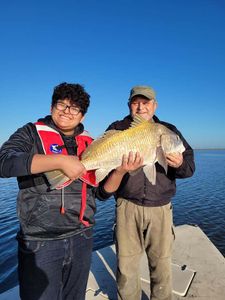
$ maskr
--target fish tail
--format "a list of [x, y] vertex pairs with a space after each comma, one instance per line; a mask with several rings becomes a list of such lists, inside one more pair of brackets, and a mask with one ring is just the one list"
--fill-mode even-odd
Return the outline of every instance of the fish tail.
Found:
[[64, 184], [65, 183], [66, 183], [70, 180], [65, 174], [58, 170], [56, 170], [47, 172], [44, 173], [50, 185], [50, 187], [52, 190], [55, 189], [62, 188]]

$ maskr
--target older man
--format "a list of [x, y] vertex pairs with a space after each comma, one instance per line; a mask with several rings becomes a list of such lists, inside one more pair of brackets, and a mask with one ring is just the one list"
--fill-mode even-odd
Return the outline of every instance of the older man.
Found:
[[136, 86], [131, 89], [128, 104], [130, 114], [120, 121], [115, 121], [107, 129], [122, 130], [128, 129], [135, 115], [139, 115], [150, 122], [160, 123], [167, 127], [178, 135], [181, 139], [186, 150], [182, 153], [171, 153], [166, 155], [168, 167], [168, 173], [156, 162], [156, 184], [154, 185], [149, 182], [142, 170], [131, 175], [127, 171], [134, 170], [143, 163], [139, 153], [135, 154], [130, 153], [128, 157], [124, 159], [122, 165], [111, 173], [108, 178], [101, 183], [101, 188], [105, 195], [102, 199], [106, 198], [114, 193], [117, 202], [116, 221], [116, 243], [118, 262], [117, 276], [118, 286], [118, 300], [137, 300], [141, 299], [141, 287], [139, 269], [140, 259], [145, 251], [147, 255], [149, 264], [150, 280], [151, 300], [168, 300], [172, 299], [171, 275], [171, 258], [172, 244], [174, 239], [172, 209], [171, 200], [176, 191], [176, 178], [186, 178], [193, 175], [195, 168], [193, 151], [181, 134], [173, 125], [159, 120], [155, 115], [157, 104], [155, 92], [150, 86]]

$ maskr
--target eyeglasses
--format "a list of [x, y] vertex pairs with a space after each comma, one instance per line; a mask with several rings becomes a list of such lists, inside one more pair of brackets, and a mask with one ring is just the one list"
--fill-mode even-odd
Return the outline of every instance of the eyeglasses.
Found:
[[81, 110], [78, 107], [74, 106], [70, 106], [62, 102], [57, 102], [55, 105], [56, 109], [60, 111], [64, 111], [68, 108], [70, 113], [73, 115], [77, 115], [79, 114]]

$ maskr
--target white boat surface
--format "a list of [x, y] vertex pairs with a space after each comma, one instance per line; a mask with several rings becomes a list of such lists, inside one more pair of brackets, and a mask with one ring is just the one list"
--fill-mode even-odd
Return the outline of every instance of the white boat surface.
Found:
[[[225, 259], [223, 256], [198, 226], [184, 225], [175, 227], [175, 233], [176, 237], [174, 246], [172, 262], [173, 282], [173, 300], [185, 299], [186, 300], [225, 300]], [[87, 288], [86, 296], [85, 300], [116, 300], [116, 283], [115, 279], [116, 267], [116, 261], [115, 246], [112, 245], [107, 247], [94, 251], [92, 255], [92, 263]], [[150, 289], [147, 259], [144, 254], [141, 264], [142, 300], [149, 300]], [[0, 300], [19, 300], [18, 286], [0, 295]]]

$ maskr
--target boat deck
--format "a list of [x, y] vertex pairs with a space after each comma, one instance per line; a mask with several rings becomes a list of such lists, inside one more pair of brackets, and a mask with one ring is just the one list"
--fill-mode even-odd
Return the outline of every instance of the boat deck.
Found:
[[[173, 300], [185, 299], [186, 300], [193, 300], [193, 298], [197, 300], [225, 300], [225, 260], [223, 256], [198, 226], [183, 225], [175, 228], [176, 241], [175, 239], [172, 263], [173, 279]], [[89, 277], [86, 296], [86, 300], [116, 300], [116, 284], [115, 280], [116, 260], [115, 247], [113, 245], [93, 252], [91, 271]], [[147, 263], [147, 259], [144, 255], [141, 264], [141, 277], [143, 293], [142, 300], [149, 300], [149, 279]], [[15, 300], [19, 299], [18, 292], [18, 287], [17, 287], [0, 295], [0, 300]]]
[[[175, 228], [176, 241], [175, 239], [172, 263], [173, 281], [173, 300], [183, 299], [187, 300], [191, 299], [208, 300], [225, 300], [225, 260], [223, 256], [202, 231], [198, 226], [183, 225]], [[86, 300], [103, 300], [105, 299], [116, 300], [116, 289], [115, 276], [116, 264], [115, 247], [111, 246], [99, 250], [93, 253], [93, 261], [91, 271], [89, 278]], [[141, 278], [143, 293], [142, 300], [148, 300], [150, 292], [149, 278], [147, 258], [144, 255], [141, 264]]]
[[[196, 270], [195, 276], [184, 300], [191, 300], [195, 299], [204, 300], [225, 300], [225, 258], [203, 232], [199, 227], [187, 225], [177, 226], [175, 232], [176, 238], [173, 256], [173, 262], [180, 265], [186, 265], [192, 269]], [[174, 294], [174, 300], [181, 299], [183, 298]]]

